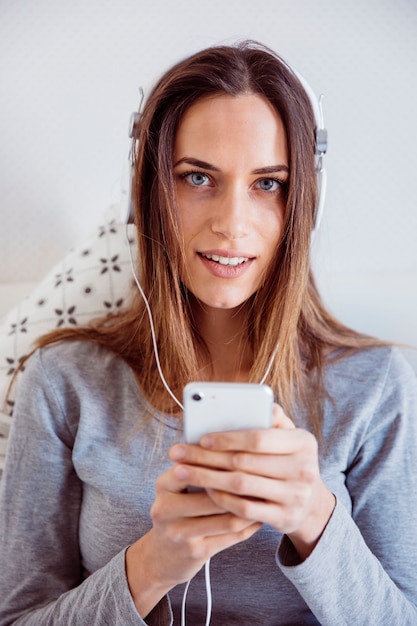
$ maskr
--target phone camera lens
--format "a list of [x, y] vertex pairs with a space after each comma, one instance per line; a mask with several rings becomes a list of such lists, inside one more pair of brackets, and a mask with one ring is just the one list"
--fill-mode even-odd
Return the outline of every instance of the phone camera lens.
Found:
[[204, 398], [203, 397], [200, 393], [195, 393], [192, 395], [192, 399], [195, 401], [200, 401]]

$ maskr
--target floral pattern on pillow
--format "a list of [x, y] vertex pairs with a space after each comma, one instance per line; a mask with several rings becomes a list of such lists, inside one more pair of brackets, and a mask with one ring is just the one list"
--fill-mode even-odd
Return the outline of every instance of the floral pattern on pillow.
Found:
[[[52, 269], [30, 295], [26, 298], [5, 317], [0, 326], [0, 476], [4, 463], [4, 459], [18, 381], [23, 374], [23, 370], [17, 374], [16, 381], [6, 402], [7, 392], [14, 374], [20, 363], [32, 349], [34, 341], [43, 334], [60, 327], [81, 325], [94, 318], [115, 312], [124, 306], [132, 287], [132, 277], [125, 225], [113, 218], [99, 226], [97, 230], [87, 241], [73, 249]], [[133, 233], [128, 226], [129, 245], [133, 245]]]

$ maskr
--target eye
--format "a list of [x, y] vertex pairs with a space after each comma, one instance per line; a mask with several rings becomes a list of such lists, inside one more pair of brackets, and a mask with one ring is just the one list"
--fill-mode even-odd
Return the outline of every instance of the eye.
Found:
[[211, 184], [210, 178], [205, 174], [201, 172], [197, 171], [190, 172], [186, 172], [180, 175], [181, 179], [186, 181], [191, 185], [196, 187], [200, 187], [207, 186]]
[[283, 186], [283, 182], [278, 179], [274, 178], [264, 178], [258, 181], [257, 180], [256, 186], [262, 190], [264, 191], [271, 192], [277, 191]]

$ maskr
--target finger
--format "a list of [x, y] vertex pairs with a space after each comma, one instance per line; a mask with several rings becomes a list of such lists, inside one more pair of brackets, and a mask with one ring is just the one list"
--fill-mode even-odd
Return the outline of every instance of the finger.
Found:
[[217, 537], [221, 535], [228, 535], [239, 534], [257, 523], [256, 521], [238, 517], [229, 511], [220, 515], [212, 516], [206, 516], [194, 519], [188, 518], [179, 520], [176, 529], [171, 526], [171, 532], [176, 535], [176, 541], [189, 541], [190, 539], [208, 537]]
[[298, 454], [260, 454], [244, 452], [234, 452], [230, 453], [229, 471], [238, 471], [279, 480], [288, 481], [308, 481], [319, 472], [318, 460], [313, 450], [312, 454], [302, 452]]
[[218, 508], [208, 496], [204, 490], [190, 494], [185, 491], [191, 482], [183, 479], [184, 473], [177, 469], [179, 466], [174, 466], [159, 476], [155, 483], [155, 488], [156, 498], [153, 507], [156, 507], [167, 520], [183, 517], [195, 517], [209, 515], [216, 515], [225, 511]]
[[309, 432], [302, 429], [293, 428], [289, 429], [277, 428], [272, 429], [231, 431], [220, 433], [212, 433], [203, 437], [200, 442], [202, 448], [219, 451], [243, 451], [267, 454], [291, 454], [297, 451], [307, 443], [313, 436]]
[[[180, 534], [174, 539], [177, 546], [179, 542], [183, 542], [187, 549], [188, 554], [191, 553], [194, 559], [205, 561], [212, 556], [230, 547], [248, 539], [258, 531], [262, 526], [262, 522], [251, 522], [247, 520], [239, 520], [244, 522], [243, 528], [237, 529], [232, 529], [232, 531], [216, 533], [209, 532], [204, 535], [190, 537], [190, 533], [185, 529], [181, 529]], [[195, 529], [195, 525], [190, 528], [191, 533]], [[238, 519], [234, 515], [233, 519]]]
[[181, 494], [168, 494], [163, 498], [156, 499], [153, 505], [164, 517], [166, 521], [182, 518], [196, 518], [224, 514], [226, 510], [218, 507], [208, 496], [205, 489], [200, 489], [197, 491], [188, 491]]
[[278, 500], [281, 498], [283, 481], [273, 478], [273, 479], [262, 476], [241, 472], [220, 471], [213, 469], [185, 465], [183, 466], [178, 466], [178, 471], [187, 473], [190, 484], [209, 490], [213, 489], [245, 497], [262, 498], [270, 500]]
[[[209, 558], [232, 546], [244, 541], [248, 539], [258, 531], [262, 526], [262, 522], [253, 522], [246, 520], [240, 520], [241, 524], [241, 529], [234, 529], [230, 532], [226, 526], [225, 532], [212, 532], [213, 529], [205, 527], [206, 534], [195, 535], [196, 523], [190, 524], [190, 528], [183, 527], [177, 532], [174, 531], [174, 545], [177, 546], [183, 544], [184, 546], [182, 553], [186, 552], [189, 558], [200, 561], [203, 563]], [[203, 525], [206, 520], [202, 521], [200, 530], [203, 530]], [[236, 520], [235, 516], [230, 517]]]
[[226, 533], [214, 536], [207, 536], [204, 541], [206, 543], [207, 551], [214, 556], [223, 550], [242, 542], [245, 541], [255, 534], [263, 525], [261, 522], [253, 522], [238, 532], [230, 533]]
[[294, 455], [288, 457], [257, 455], [236, 452], [233, 456], [236, 465], [241, 467], [231, 471], [225, 471], [204, 467], [182, 465], [175, 468], [193, 485], [207, 489], [215, 489], [243, 496], [258, 498], [277, 502], [283, 500], [283, 492], [289, 492], [291, 498], [299, 499], [305, 491], [310, 489], [320, 475], [318, 460], [316, 454]]
[[[306, 471], [308, 462], [316, 459], [314, 444], [310, 453], [306, 455], [306, 459], [300, 459], [298, 454], [281, 452], [277, 453], [277, 447], [274, 454], [257, 453], [244, 451], [218, 451], [205, 449], [200, 446], [193, 446], [178, 444], [170, 450], [170, 456], [174, 459], [178, 459], [183, 464], [232, 471], [238, 470], [274, 478], [285, 479], [294, 478]], [[301, 451], [303, 444], [299, 443]]]
[[169, 454], [171, 460], [181, 463], [191, 464], [200, 466], [211, 467], [215, 467], [221, 469], [232, 469], [233, 467], [230, 453], [221, 451], [211, 450], [205, 449], [198, 445], [180, 444], [176, 444], [170, 449]]
[[280, 528], [282, 533], [294, 529], [298, 522], [297, 509], [294, 507], [289, 507], [285, 503], [273, 502], [256, 498], [244, 498], [225, 492], [210, 490], [209, 494], [218, 505], [227, 507], [237, 517], [249, 520], [256, 520], [259, 522], [266, 523], [276, 528]]

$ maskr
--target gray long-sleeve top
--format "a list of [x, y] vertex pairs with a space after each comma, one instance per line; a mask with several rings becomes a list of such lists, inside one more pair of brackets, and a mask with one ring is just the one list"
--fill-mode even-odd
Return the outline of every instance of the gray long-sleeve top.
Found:
[[[0, 624], [72, 626], [131, 626], [179, 624], [183, 585], [172, 590], [144, 621], [136, 611], [129, 592], [125, 570], [125, 549], [151, 528], [150, 510], [156, 477], [169, 467], [168, 448], [183, 437], [179, 422], [162, 414], [142, 424], [146, 406], [129, 366], [104, 349], [80, 341], [49, 347], [33, 356], [21, 381], [2, 486], [0, 505]], [[210, 561], [213, 596], [212, 626], [303, 624], [387, 626], [417, 624], [417, 385], [414, 373], [397, 350], [377, 348], [348, 357], [326, 368], [326, 384], [331, 397], [326, 403], [320, 457], [323, 479], [337, 497], [337, 506], [316, 548], [307, 560], [299, 564], [288, 539], [266, 525], [250, 539], [219, 554]], [[203, 571], [191, 583], [187, 598], [187, 623], [194, 626], [204, 622], [206, 601]]]

